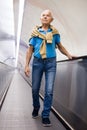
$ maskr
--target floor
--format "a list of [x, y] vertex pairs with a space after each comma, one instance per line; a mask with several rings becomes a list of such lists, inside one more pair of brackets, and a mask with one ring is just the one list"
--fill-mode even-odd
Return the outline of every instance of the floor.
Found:
[[[33, 130], [44, 130], [48, 129], [53, 130], [66, 130], [59, 120], [54, 116], [52, 112], [51, 113], [50, 117], [52, 124], [52, 126], [50, 127], [43, 127], [41, 121], [41, 116], [40, 116], [36, 119], [33, 119], [31, 114], [32, 112], [32, 101], [31, 88], [28, 84], [18, 72], [16, 72], [13, 78], [12, 82], [10, 86], [4, 102], [2, 108], [0, 112], [0, 130], [30, 130], [28, 129]], [[41, 114], [41, 112], [43, 104], [42, 100], [40, 100], [41, 102], [41, 107], [39, 115], [42, 115]]]

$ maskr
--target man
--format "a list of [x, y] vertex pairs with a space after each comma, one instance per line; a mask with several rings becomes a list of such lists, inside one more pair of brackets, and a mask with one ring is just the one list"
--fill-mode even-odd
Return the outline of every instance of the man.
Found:
[[49, 118], [50, 114], [51, 106], [52, 106], [53, 92], [55, 78], [56, 72], [56, 53], [55, 49], [56, 47], [65, 55], [70, 59], [72, 59], [72, 55], [64, 48], [60, 41], [60, 36], [57, 30], [51, 24], [52, 20], [53, 22], [53, 17], [51, 12], [50, 10], [46, 10], [41, 13], [40, 21], [41, 19], [41, 26], [36, 26], [33, 30], [31, 36], [31, 37], [29, 40], [29, 47], [26, 54], [26, 59], [25, 72], [26, 76], [29, 76], [30, 70], [29, 64], [33, 53], [34, 57], [32, 65], [32, 90], [33, 104], [33, 108], [32, 117], [34, 118], [38, 117], [38, 113], [40, 108], [39, 95], [39, 93], [43, 71], [45, 74], [45, 89], [44, 104], [43, 108], [42, 115], [41, 114], [43, 126], [51, 126], [51, 122]]

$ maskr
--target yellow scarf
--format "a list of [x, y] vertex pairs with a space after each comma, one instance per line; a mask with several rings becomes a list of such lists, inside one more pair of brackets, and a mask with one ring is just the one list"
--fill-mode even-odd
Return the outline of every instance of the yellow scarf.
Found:
[[42, 27], [40, 26], [36, 26], [33, 30], [31, 34], [31, 38], [30, 39], [33, 37], [38, 37], [43, 39], [40, 49], [40, 53], [42, 57], [42, 59], [46, 58], [46, 43], [52, 43], [53, 35], [55, 34], [59, 34], [59, 33], [56, 28], [51, 25], [50, 24], [50, 28], [53, 30], [50, 32], [45, 33], [47, 34], [43, 34], [38, 31], [38, 28]]

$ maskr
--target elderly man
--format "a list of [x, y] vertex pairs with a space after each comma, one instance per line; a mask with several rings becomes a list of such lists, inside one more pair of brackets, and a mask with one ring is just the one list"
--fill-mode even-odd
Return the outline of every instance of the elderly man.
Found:
[[40, 21], [41, 19], [41, 24], [40, 26], [36, 26], [33, 30], [31, 36], [29, 40], [29, 47], [26, 54], [26, 59], [25, 72], [26, 76], [29, 76], [30, 70], [29, 64], [33, 53], [34, 59], [33, 57], [32, 70], [32, 92], [33, 104], [33, 108], [32, 117], [34, 118], [38, 117], [38, 115], [40, 107], [39, 97], [39, 93], [41, 82], [42, 76], [44, 72], [45, 74], [45, 90], [44, 101], [43, 110], [41, 115], [42, 119], [42, 122], [43, 126], [51, 126], [51, 122], [49, 118], [50, 114], [51, 106], [52, 106], [53, 92], [55, 78], [56, 72], [56, 53], [55, 48], [57, 48], [65, 55], [70, 59], [72, 59], [72, 55], [67, 51], [61, 43], [60, 39], [60, 35], [58, 31], [55, 27], [51, 25], [52, 20], [53, 22], [53, 17], [51, 12], [50, 10], [46, 10], [41, 13]]

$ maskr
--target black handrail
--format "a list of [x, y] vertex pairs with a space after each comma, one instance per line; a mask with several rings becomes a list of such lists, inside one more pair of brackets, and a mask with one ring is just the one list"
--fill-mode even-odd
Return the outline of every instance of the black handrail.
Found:
[[67, 62], [76, 60], [81, 59], [87, 59], [87, 55], [83, 56], [73, 57], [72, 59], [68, 59], [59, 61], [56, 62], [58, 63], [63, 62]]

